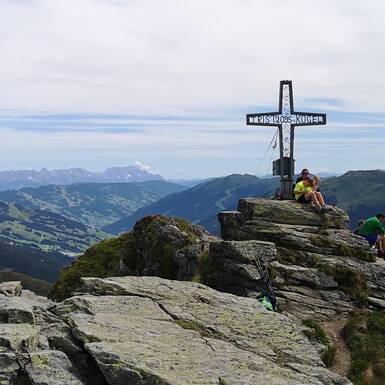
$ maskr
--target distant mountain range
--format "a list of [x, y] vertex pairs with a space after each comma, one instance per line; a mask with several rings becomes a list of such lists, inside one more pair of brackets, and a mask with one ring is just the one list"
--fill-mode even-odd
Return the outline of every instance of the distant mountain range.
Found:
[[335, 205], [347, 211], [350, 217], [351, 228], [356, 227], [360, 219], [364, 219], [375, 215], [379, 212], [385, 212], [385, 170], [362, 170], [360, 171], [350, 171], [341, 176], [327, 179], [321, 186], [327, 202]]
[[260, 179], [254, 176], [246, 174], [244, 175], [235, 174], [221, 178], [216, 178], [183, 191], [169, 195], [147, 206], [141, 208], [131, 215], [101, 229], [109, 233], [117, 234], [131, 229], [137, 220], [147, 215], [160, 214], [179, 217], [186, 219], [193, 223], [202, 225], [214, 234], [218, 234], [219, 230], [218, 224], [216, 216], [219, 211], [235, 209], [240, 198], [248, 196], [254, 196], [267, 197], [272, 195], [279, 183], [278, 178], [264, 179]]
[[152, 171], [148, 166], [142, 165], [139, 161], [134, 164], [126, 167], [112, 167], [108, 168], [102, 172], [91, 172], [81, 168], [73, 168], [57, 170], [49, 170], [46, 168], [39, 170], [14, 170], [0, 172], [0, 190], [14, 189], [18, 189], [26, 187], [34, 187], [52, 184], [68, 185], [75, 183], [106, 183], [129, 182], [136, 182], [152, 180], [163, 180], [162, 176]]
[[[236, 174], [225, 177], [214, 179], [178, 193], [174, 193], [138, 210], [129, 216], [102, 228], [105, 232], [117, 234], [131, 229], [137, 220], [147, 215], [160, 214], [182, 217], [196, 224], [201, 224], [214, 234], [218, 234], [219, 230], [216, 216], [219, 211], [236, 209], [238, 200], [243, 197], [251, 196], [260, 197], [267, 197], [273, 194], [275, 188], [279, 186], [279, 180], [275, 178], [267, 179], [259, 179], [250, 175], [241, 175]], [[351, 226], [355, 227], [359, 219], [370, 217], [381, 211], [385, 212], [385, 170], [370, 170], [366, 171], [350, 171], [341, 176], [325, 178], [320, 186], [327, 203], [336, 205], [347, 211], [351, 219]]]
[[[84, 183], [68, 185], [53, 185], [17, 190], [0, 191], [0, 268], [5, 267], [48, 281], [55, 279], [58, 270], [71, 259], [57, 252], [64, 253], [68, 255], [80, 253], [97, 241], [131, 229], [136, 221], [147, 215], [160, 214], [185, 218], [193, 223], [202, 225], [215, 234], [219, 233], [217, 212], [236, 209], [238, 200], [247, 196], [262, 197], [270, 197], [279, 185], [278, 178], [260, 179], [251, 175], [234, 175], [212, 179], [187, 189], [177, 184], [161, 180], [130, 183]], [[371, 170], [369, 171], [351, 171], [341, 176], [324, 179], [321, 185], [321, 189], [328, 203], [335, 204], [348, 211], [353, 228], [359, 219], [368, 217], [385, 210], [385, 170]]]
[[9, 203], [15, 203], [19, 206], [46, 211], [57, 214], [95, 229], [99, 229], [133, 213], [141, 207], [154, 202], [169, 194], [181, 191], [185, 188], [179, 185], [161, 180], [127, 183], [87, 183], [67, 185], [52, 185], [14, 190], [0, 191], [0, 200]]

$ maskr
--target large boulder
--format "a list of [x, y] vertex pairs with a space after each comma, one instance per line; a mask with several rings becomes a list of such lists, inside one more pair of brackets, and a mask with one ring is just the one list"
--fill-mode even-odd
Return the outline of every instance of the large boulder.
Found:
[[77, 294], [53, 306], [45, 306], [43, 299], [35, 298], [34, 315], [37, 324], [4, 323], [0, 325], [0, 382], [10, 384], [75, 385], [123, 385], [127, 384], [200, 385], [236, 384], [253, 385], [352, 385], [348, 380], [327, 370], [319, 355], [319, 346], [310, 343], [296, 323], [281, 314], [270, 312], [263, 308], [257, 300], [219, 292], [199, 283], [174, 281], [155, 277], [112, 277], [108, 278], [83, 278]]
[[6, 282], [0, 283], [0, 294], [2, 294], [8, 296], [19, 296], [21, 293], [22, 289], [21, 282], [19, 281], [10, 281]]
[[346, 213], [336, 207], [330, 207], [330, 212], [321, 215], [311, 204], [300, 204], [294, 201], [283, 201], [251, 198], [240, 200], [237, 211], [218, 214], [223, 240], [210, 248], [210, 259], [215, 267], [209, 277], [211, 286], [233, 293], [254, 297], [263, 284], [256, 270], [256, 260], [262, 261], [269, 270], [279, 299], [280, 309], [303, 319], [312, 318], [317, 320], [344, 319], [353, 311], [369, 305], [378, 308], [385, 308], [385, 265], [373, 255], [367, 242], [347, 229], [348, 217]]
[[68, 297], [74, 289], [80, 286], [81, 277], [100, 277], [136, 275], [141, 276], [158, 276], [163, 278], [185, 280], [199, 280], [201, 265], [208, 253], [209, 243], [218, 239], [201, 227], [193, 225], [182, 219], [158, 215], [146, 217], [137, 222], [131, 232], [124, 234], [119, 237], [103, 241], [90, 248], [74, 262], [62, 270], [58, 279], [52, 287], [49, 296], [55, 300], [62, 300]]

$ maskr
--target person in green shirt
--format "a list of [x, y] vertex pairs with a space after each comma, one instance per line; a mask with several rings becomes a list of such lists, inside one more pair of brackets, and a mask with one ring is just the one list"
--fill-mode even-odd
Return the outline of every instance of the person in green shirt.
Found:
[[295, 198], [297, 202], [304, 203], [313, 203], [316, 207], [318, 211], [322, 213], [331, 210], [326, 207], [322, 194], [318, 191], [315, 191], [314, 187], [314, 183], [313, 179], [309, 178], [305, 178], [304, 180], [300, 181], [295, 185], [294, 192]]
[[377, 215], [366, 220], [359, 230], [357, 234], [366, 239], [371, 246], [375, 245], [378, 251], [378, 255], [382, 257], [385, 255], [385, 228], [383, 224], [385, 220], [385, 214], [379, 212]]

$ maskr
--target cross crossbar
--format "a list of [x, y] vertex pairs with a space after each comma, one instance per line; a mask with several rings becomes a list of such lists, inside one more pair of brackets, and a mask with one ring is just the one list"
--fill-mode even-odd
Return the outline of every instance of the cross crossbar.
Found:
[[[281, 196], [285, 199], [289, 199], [292, 197], [291, 186], [293, 182], [294, 170], [294, 128], [300, 126], [306, 126], [325, 125], [327, 122], [326, 114], [307, 112], [298, 112], [294, 111], [293, 93], [292, 86], [292, 81], [283, 79], [280, 83], [279, 110], [276, 112], [246, 114], [246, 124], [258, 126], [271, 126], [278, 127], [279, 132], [280, 152], [280, 164], [281, 188]], [[288, 164], [287, 168], [284, 164]]]

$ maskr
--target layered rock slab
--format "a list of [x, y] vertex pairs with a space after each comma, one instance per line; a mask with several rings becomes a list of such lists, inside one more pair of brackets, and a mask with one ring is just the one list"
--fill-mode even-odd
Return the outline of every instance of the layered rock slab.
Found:
[[[8, 298], [4, 312], [14, 308], [12, 301], [19, 305], [23, 298], [31, 305], [34, 323], [21, 323], [9, 316], [6, 323], [0, 323], [0, 384], [79, 385], [195, 385], [227, 384], [262, 385], [349, 385], [349, 381], [328, 371], [320, 359], [317, 348], [310, 343], [295, 323], [283, 315], [266, 311], [257, 300], [219, 292], [198, 283], [174, 281], [153, 277], [121, 277], [117, 278], [83, 278], [81, 290], [78, 294], [54, 306], [50, 301], [23, 292], [18, 296]], [[270, 250], [272, 259], [274, 255], [271, 245], [265, 244], [266, 250]], [[239, 256], [243, 255], [242, 249], [238, 248]]]
[[316, 384], [350, 384], [350, 382], [326, 370], [316, 350], [292, 321], [282, 315], [268, 312], [256, 300], [218, 292], [198, 283], [163, 280], [155, 277], [122, 277], [105, 279], [93, 278], [83, 278], [82, 294], [68, 299], [57, 305], [53, 311], [59, 317], [66, 320], [71, 326], [74, 334], [83, 342], [86, 349], [94, 357], [106, 380], [110, 385], [159, 383], [168, 385], [215, 384], [283, 384], [287, 385]]
[[[370, 303], [373, 307], [384, 308], [385, 290], [384, 286], [385, 266], [378, 262], [370, 251], [368, 243], [362, 238], [351, 233], [347, 228], [349, 218], [346, 213], [335, 207], [330, 207], [330, 212], [320, 215], [311, 204], [302, 204], [292, 201], [281, 201], [251, 198], [239, 200], [238, 211], [220, 213], [218, 217], [221, 225], [222, 241], [210, 248], [210, 256], [217, 270], [211, 274], [213, 286], [226, 291], [253, 297], [261, 287], [261, 283], [255, 271], [255, 264], [250, 257], [252, 253], [257, 260], [266, 248], [264, 243], [271, 242], [276, 248], [274, 258], [270, 250], [264, 264], [269, 268], [277, 294], [280, 298], [280, 309], [296, 316], [301, 319], [311, 318], [319, 320], [327, 320], [331, 318], [346, 318], [353, 311], [361, 307], [363, 303]], [[231, 273], [229, 266], [239, 263], [241, 259], [243, 276], [236, 272]], [[243, 250], [243, 257], [234, 249]], [[253, 245], [249, 242], [261, 242]], [[227, 281], [221, 277], [230, 277]]]

